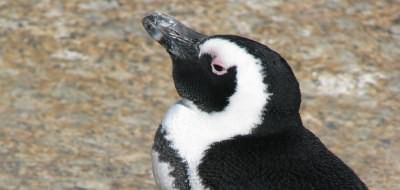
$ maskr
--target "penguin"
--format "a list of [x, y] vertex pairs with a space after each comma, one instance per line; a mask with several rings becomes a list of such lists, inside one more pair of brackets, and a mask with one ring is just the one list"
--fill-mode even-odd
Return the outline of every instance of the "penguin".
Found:
[[367, 190], [366, 186], [351, 168], [325, 147], [321, 141], [313, 133], [303, 126], [299, 111], [301, 96], [299, 84], [292, 70], [285, 59], [278, 53], [266, 46], [253, 40], [235, 35], [206, 35], [195, 31], [168, 15], [160, 13], [151, 13], [143, 18], [142, 24], [149, 35], [164, 47], [172, 61], [172, 76], [176, 90], [181, 99], [168, 110], [155, 135], [152, 151], [153, 172], [156, 183], [161, 190], [177, 189], [182, 190], [237, 190], [242, 189], [271, 190]]

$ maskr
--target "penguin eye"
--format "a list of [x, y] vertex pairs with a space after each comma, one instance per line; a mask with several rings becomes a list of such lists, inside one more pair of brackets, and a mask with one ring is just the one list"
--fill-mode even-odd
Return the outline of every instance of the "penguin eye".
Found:
[[213, 73], [216, 75], [223, 75], [227, 73], [227, 69], [220, 59], [217, 57], [211, 54], [209, 54], [208, 53], [200, 56], [200, 62], [206, 63], [210, 65], [212, 73]]
[[211, 68], [213, 73], [220, 76], [221, 75], [223, 75], [227, 73], [227, 69], [219, 63], [215, 61], [214, 60], [211, 64]]
[[223, 67], [219, 65], [213, 64], [212, 66], [214, 70], [218, 72], [222, 72], [224, 68]]

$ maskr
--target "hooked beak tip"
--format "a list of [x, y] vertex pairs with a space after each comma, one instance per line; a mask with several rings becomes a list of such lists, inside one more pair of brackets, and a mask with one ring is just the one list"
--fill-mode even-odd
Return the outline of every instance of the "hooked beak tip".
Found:
[[158, 12], [154, 12], [147, 15], [143, 18], [142, 23], [144, 28], [151, 37], [165, 47], [168, 52], [175, 55], [186, 54], [191, 51], [195, 51], [194, 47], [196, 43], [207, 36], [203, 34], [197, 32], [183, 24], [174, 18], [168, 15]]
[[168, 32], [174, 30], [174, 25], [179, 24], [181, 24], [177, 20], [170, 16], [162, 13], [157, 12], [153, 12], [145, 16], [142, 20], [142, 24], [145, 29], [154, 40], [159, 41], [160, 41], [165, 34], [166, 36]]

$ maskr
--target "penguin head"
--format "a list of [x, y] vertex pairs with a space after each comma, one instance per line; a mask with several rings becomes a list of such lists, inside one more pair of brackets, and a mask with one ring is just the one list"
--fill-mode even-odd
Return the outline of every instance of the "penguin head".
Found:
[[262, 110], [262, 116], [269, 112], [285, 114], [294, 113], [298, 113], [300, 102], [300, 92], [298, 83], [291, 69], [285, 60], [277, 53], [266, 46], [252, 40], [243, 37], [231, 35], [218, 35], [208, 36], [197, 32], [187, 27], [178, 21], [171, 17], [160, 13], [154, 13], [147, 16], [143, 19], [143, 25], [152, 38], [159, 42], [167, 51], [172, 59], [173, 67], [173, 77], [176, 89], [179, 95], [183, 98], [190, 101], [199, 109], [207, 113], [216, 112], [223, 112], [230, 106], [235, 105], [233, 109], [244, 112], [248, 111], [253, 107]]

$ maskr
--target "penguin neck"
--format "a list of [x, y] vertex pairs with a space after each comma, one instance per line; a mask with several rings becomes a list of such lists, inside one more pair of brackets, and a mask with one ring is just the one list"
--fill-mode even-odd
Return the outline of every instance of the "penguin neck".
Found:
[[301, 117], [298, 111], [294, 111], [288, 112], [281, 111], [274, 108], [264, 110], [263, 119], [260, 125], [259, 125], [255, 128], [252, 131], [252, 135], [259, 136], [269, 136], [277, 134], [284, 133], [289, 131], [296, 130], [303, 128]]

